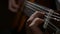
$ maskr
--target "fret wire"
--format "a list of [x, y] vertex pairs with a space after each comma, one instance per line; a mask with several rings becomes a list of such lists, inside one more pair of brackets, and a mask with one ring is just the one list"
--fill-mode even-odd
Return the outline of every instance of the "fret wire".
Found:
[[[59, 28], [58, 28], [50, 22], [48, 23], [52, 25], [58, 30], [56, 31], [60, 30]], [[36, 11], [36, 10], [32, 8], [27, 5], [27, 8], [32, 9], [30, 10]], [[54, 19], [55, 20], [60, 21], [60, 20], [52, 18], [51, 16], [50, 19]], [[44, 16], [47, 18], [47, 15]]]
[[[36, 4], [32, 3], [28, 1], [25, 2], [35, 6], [43, 9], [47, 11], [51, 10], [49, 8], [47, 9], [46, 7], [40, 6]], [[59, 13], [53, 12], [55, 14], [60, 15]], [[54, 11], [53, 9], [52, 11]]]
[[54, 25], [48, 20], [45, 22], [48, 22], [48, 27], [49, 25], [49, 24], [53, 26], [58, 30], [60, 30], [59, 28]]
[[50, 22], [48, 23], [52, 25], [58, 30], [60, 30], [59, 28], [54, 25]]
[[35, 7], [29, 4], [25, 4], [35, 9], [36, 8], [36, 11], [38, 9], [40, 11], [44, 11], [42, 10], [41, 10]]
[[[60, 19], [56, 19], [52, 17], [49, 17], [49, 19], [53, 19], [59, 21], [60, 21]], [[48, 16], [45, 15], [46, 19]]]
[[57, 30], [55, 29], [49, 25], [48, 24], [49, 27], [55, 31]]
[[[33, 6], [29, 4], [27, 4], [25, 4], [29, 6], [30, 5], [30, 7], [32, 7], [37, 8]], [[36, 8], [39, 10], [41, 9]]]
[[[37, 7], [33, 5], [26, 2], [26, 4], [25, 7], [29, 8], [30, 9], [34, 11], [38, 10], [39, 11], [47, 10], [45, 12], [47, 14], [45, 16], [47, 18], [48, 17], [48, 13], [49, 13], [50, 9], [46, 9], [43, 7], [43, 8], [41, 6], [39, 7], [39, 5]], [[60, 30], [59, 28], [52, 24], [48, 19], [53, 19], [58, 21], [60, 21], [60, 19], [57, 19], [57, 18], [60, 18], [59, 16], [56, 16], [56, 15], [60, 15], [60, 14], [55, 12], [52, 9], [53, 13], [50, 14], [51, 16], [49, 16], [49, 18], [47, 19], [49, 23], [47, 26], [49, 26], [50, 23], [52, 26], [54, 26], [57, 30], [54, 29], [53, 30], [57, 31]], [[58, 17], [55, 19], [54, 17]], [[56, 14], [56, 15], [53, 15], [53, 14]], [[51, 16], [54, 16], [54, 17], [51, 17]], [[43, 10], [40, 10], [43, 9]], [[53, 27], [50, 27], [53, 28]], [[38, 7], [39, 7], [39, 8]], [[40, 7], [41, 7], [41, 8]], [[47, 12], [48, 11], [48, 12]]]
[[[27, 3], [34, 6], [39, 7], [42, 9], [44, 9], [44, 7], [40, 6], [37, 5], [28, 1], [27, 2]], [[46, 9], [48, 11], [51, 9]]]
[[[48, 11], [51, 9], [41, 6], [40, 4], [40, 6], [36, 4], [32, 3], [28, 1], [26, 2], [37, 7], [39, 7], [45, 10], [45, 8], [47, 12]], [[59, 14], [55, 12], [53, 13], [56, 14], [60, 15], [60, 14]], [[53, 9], [52, 11], [54, 11]]]
[[24, 6], [34, 11], [36, 11], [36, 10], [27, 5]]
[[[26, 5], [25, 7], [26, 7], [34, 11], [37, 11], [35, 9], [31, 8], [31, 7]], [[55, 19], [52, 17], [50, 17], [50, 19], [54, 19], [55, 20], [60, 21], [59, 19]], [[47, 18], [47, 15], [44, 16]]]
[[[33, 6], [29, 5], [27, 6], [31, 7], [35, 9], [36, 8], [36, 11], [38, 9], [38, 11], [44, 11], [37, 8]], [[46, 12], [45, 12], [46, 14], [48, 13]]]
[[[34, 11], [38, 11], [33, 8], [27, 5], [24, 6]], [[46, 12], [45, 12], [46, 14], [48, 13]], [[42, 11], [44, 10], [39, 10]]]
[[[52, 16], [56, 17], [60, 19], [60, 17], [50, 14]], [[30, 5], [29, 6], [33, 8], [34, 7], [34, 8], [38, 9], [35, 7], [33, 5], [33, 7]], [[44, 12], [47, 14], [49, 13]], [[41, 11], [40, 8], [39, 10]]]

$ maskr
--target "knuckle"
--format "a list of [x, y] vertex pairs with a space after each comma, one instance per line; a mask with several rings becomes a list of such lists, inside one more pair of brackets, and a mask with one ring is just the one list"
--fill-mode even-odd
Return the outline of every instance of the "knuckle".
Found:
[[40, 22], [40, 18], [35, 18], [31, 24], [30, 25], [30, 26], [33, 25], [31, 26], [36, 25], [37, 26], [41, 21]]
[[35, 18], [36, 21], [41, 19], [39, 18]]
[[44, 22], [44, 20], [40, 18], [35, 18], [35, 22]]
[[36, 15], [40, 14], [39, 13], [39, 11], [37, 11], [33, 14]]
[[33, 20], [27, 20], [27, 22], [31, 22]]
[[35, 20], [40, 20], [40, 18], [35, 18]]
[[36, 22], [39, 22], [40, 18], [36, 18], [32, 21]]
[[27, 21], [28, 22], [33, 20], [35, 18], [30, 17]]
[[38, 11], [37, 10], [35, 14], [36, 14], [36, 15], [41, 13]]
[[45, 12], [36, 11], [36, 14], [40, 14], [45, 15]]

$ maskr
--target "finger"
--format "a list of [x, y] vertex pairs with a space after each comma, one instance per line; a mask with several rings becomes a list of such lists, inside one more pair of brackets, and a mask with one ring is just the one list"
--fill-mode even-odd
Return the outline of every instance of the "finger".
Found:
[[30, 24], [35, 18], [39, 17], [43, 17], [45, 13], [37, 11], [35, 13], [31, 15], [29, 19], [26, 21]]
[[12, 1], [12, 5], [17, 8], [19, 7], [19, 4], [16, 4], [15, 0], [10, 0]]
[[31, 15], [29, 19], [26, 21], [31, 21], [35, 19], [33, 18], [39, 17], [43, 17], [45, 13], [37, 11], [35, 13]]
[[35, 18], [29, 26], [29, 27], [33, 26], [37, 26], [43, 23], [44, 21], [44, 20], [39, 18]]

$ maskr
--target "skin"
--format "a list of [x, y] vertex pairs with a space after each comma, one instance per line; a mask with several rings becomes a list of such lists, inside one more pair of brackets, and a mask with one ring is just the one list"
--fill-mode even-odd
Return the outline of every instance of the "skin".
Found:
[[[17, 12], [17, 11], [19, 7], [20, 3], [18, 4], [16, 4], [15, 0], [9, 0], [9, 2], [8, 9], [13, 12]], [[13, 9], [13, 7], [14, 7], [14, 8]]]
[[[41, 17], [45, 16], [44, 15], [44, 12], [42, 12], [36, 11], [35, 13], [31, 15], [29, 19], [27, 20], [28, 24], [28, 28], [29, 26], [32, 30], [34, 34], [43, 34], [43, 32], [39, 29], [41, 28], [37, 27], [39, 25], [43, 23], [44, 21], [44, 19], [41, 19]], [[40, 18], [39, 18], [39, 17], [40, 17]]]

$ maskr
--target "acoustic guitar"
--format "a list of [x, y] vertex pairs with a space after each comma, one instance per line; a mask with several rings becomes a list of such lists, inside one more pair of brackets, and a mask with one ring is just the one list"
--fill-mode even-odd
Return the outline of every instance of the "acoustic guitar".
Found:
[[[24, 25], [26, 23], [26, 21], [35, 11], [44, 11], [47, 14], [45, 15], [45, 22], [44, 22], [43, 28], [46, 30], [44, 32], [49, 31], [50, 34], [60, 34], [59, 32], [60, 32], [60, 25], [57, 24], [60, 24], [60, 13], [59, 12], [53, 11], [56, 10], [56, 6], [55, 7], [52, 4], [53, 1], [52, 0], [49, 0], [49, 1], [46, 0], [46, 1], [45, 0], [27, 0], [23, 2], [23, 5], [21, 4], [20, 8], [21, 8], [20, 11], [22, 11], [22, 12], [17, 12], [17, 16], [16, 16], [16, 19], [14, 20], [14, 24], [13, 27], [17, 27], [18, 26], [18, 32], [20, 32], [24, 26]], [[53, 22], [53, 21], [56, 21], [56, 22]], [[21, 6], [23, 6], [21, 7]], [[47, 21], [47, 20], [49, 20]], [[57, 23], [57, 22], [59, 22]], [[53, 8], [52, 7], [53, 7]], [[52, 21], [51, 20], [52, 20]], [[53, 31], [52, 31], [53, 30]]]

